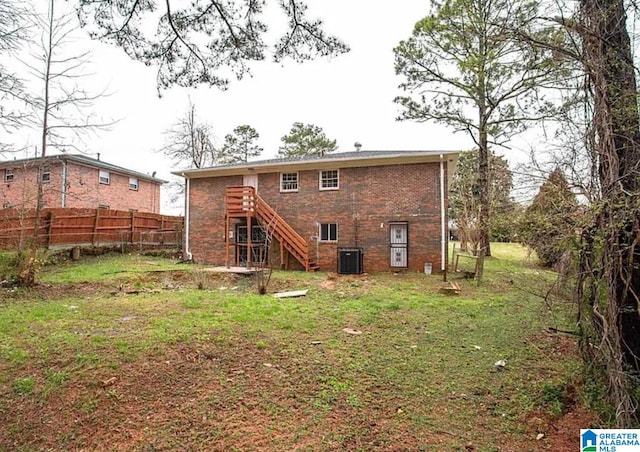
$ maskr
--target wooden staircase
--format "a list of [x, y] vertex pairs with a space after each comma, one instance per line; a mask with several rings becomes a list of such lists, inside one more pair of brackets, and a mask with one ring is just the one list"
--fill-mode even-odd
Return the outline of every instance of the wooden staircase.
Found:
[[[225, 200], [227, 224], [227, 231], [230, 231], [230, 222], [232, 218], [246, 218], [248, 225], [255, 218], [267, 234], [268, 240], [273, 236], [281, 245], [281, 266], [285, 263], [284, 250], [290, 254], [308, 271], [316, 271], [320, 268], [316, 263], [310, 260], [309, 251], [309, 243], [292, 227], [265, 201], [256, 193], [254, 187], [244, 186], [227, 187]], [[227, 260], [228, 262], [229, 240], [227, 236]]]

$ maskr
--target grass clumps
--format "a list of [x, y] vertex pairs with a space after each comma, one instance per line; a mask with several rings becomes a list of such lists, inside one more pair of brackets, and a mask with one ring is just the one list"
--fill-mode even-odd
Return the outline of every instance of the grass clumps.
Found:
[[553, 449], [562, 416], [580, 405], [573, 383], [578, 365], [574, 336], [549, 333], [548, 327], [570, 330], [572, 305], [561, 300], [551, 303], [542, 296], [554, 281], [554, 274], [527, 262], [523, 248], [496, 243], [493, 257], [486, 262], [483, 284], [460, 279], [460, 296], [441, 295], [442, 276], [415, 273], [355, 275], [273, 271], [269, 288], [273, 292], [310, 289], [305, 297], [277, 299], [269, 295], [256, 295], [252, 278], [217, 274], [161, 258], [122, 255], [102, 256], [42, 269], [41, 286], [13, 295], [0, 312], [0, 398], [0, 419], [9, 434], [0, 439], [0, 449], [22, 445], [32, 449], [81, 448], [87, 449], [118, 448], [133, 450], [182, 448], [217, 450], [244, 449], [248, 443], [257, 450], [462, 450], [470, 444], [477, 450], [525, 450], [542, 430], [546, 447]]

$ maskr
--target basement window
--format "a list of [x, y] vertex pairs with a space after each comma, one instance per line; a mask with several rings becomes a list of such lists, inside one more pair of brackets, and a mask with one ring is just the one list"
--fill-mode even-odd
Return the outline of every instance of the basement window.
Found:
[[280, 173], [280, 192], [298, 192], [298, 172], [293, 172], [291, 173]]
[[136, 190], [136, 192], [139, 188], [139, 183], [137, 178], [131, 177], [129, 179], [129, 189], [132, 190]]
[[325, 170], [320, 171], [319, 190], [335, 190], [339, 189], [339, 170]]
[[108, 171], [100, 170], [99, 173], [99, 183], [102, 184], [110, 184], [110, 174]]
[[337, 242], [337, 231], [338, 227], [337, 223], [321, 223], [319, 227], [319, 231], [318, 240], [321, 242]]
[[[266, 232], [261, 226], [257, 225], [252, 225], [252, 229], [251, 240], [253, 244], [263, 244], [267, 242]], [[242, 243], [244, 244], [248, 243], [248, 227], [245, 225], [239, 225], [236, 229], [236, 243]]]

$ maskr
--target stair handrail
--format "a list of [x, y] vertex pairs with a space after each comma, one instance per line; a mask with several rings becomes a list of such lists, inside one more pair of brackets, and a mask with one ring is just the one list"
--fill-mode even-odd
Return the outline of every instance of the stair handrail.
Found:
[[262, 219], [265, 223], [274, 225], [273, 234], [292, 255], [304, 266], [306, 271], [310, 270], [309, 246], [307, 241], [288, 223], [261, 197], [256, 192], [253, 186], [230, 186], [226, 188], [225, 208], [227, 215], [257, 216], [259, 220]]
[[268, 223], [275, 222], [275, 228], [274, 232], [282, 238], [285, 239], [283, 243], [288, 250], [293, 252], [294, 255], [305, 267], [308, 271], [309, 265], [309, 246], [306, 240], [288, 223], [258, 194], [254, 193], [255, 204], [256, 208], [256, 214], [261, 217]]

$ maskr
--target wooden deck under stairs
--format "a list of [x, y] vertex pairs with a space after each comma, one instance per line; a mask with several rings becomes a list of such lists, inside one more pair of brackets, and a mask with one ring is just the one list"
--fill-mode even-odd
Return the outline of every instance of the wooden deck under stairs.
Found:
[[[225, 202], [226, 210], [227, 231], [229, 232], [232, 218], [245, 218], [250, 226], [252, 219], [256, 220], [266, 233], [269, 241], [272, 237], [279, 242], [281, 247], [281, 265], [285, 264], [285, 250], [291, 255], [308, 271], [316, 271], [320, 268], [316, 263], [310, 260], [308, 242], [292, 227], [266, 202], [256, 193], [254, 187], [244, 186], [235, 186], [226, 188], [226, 198]], [[229, 261], [229, 234], [227, 234], [227, 264]], [[251, 248], [250, 242], [247, 247]]]

